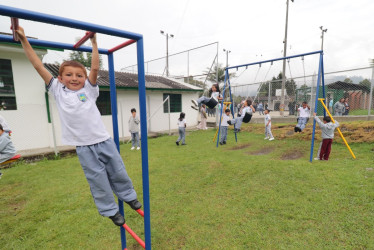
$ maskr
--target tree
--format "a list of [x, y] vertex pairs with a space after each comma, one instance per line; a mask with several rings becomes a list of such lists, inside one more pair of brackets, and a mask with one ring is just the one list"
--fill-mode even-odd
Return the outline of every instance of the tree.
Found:
[[353, 83], [353, 81], [349, 78], [345, 78], [344, 81], [346, 83]]
[[[69, 59], [72, 60], [79, 62], [85, 66], [86, 68], [90, 69], [91, 65], [91, 62], [92, 54], [87, 52], [77, 51], [71, 51], [69, 55]], [[102, 69], [102, 58], [100, 54], [99, 56], [99, 61], [100, 69]], [[76, 39], [77, 41], [80, 39]]]
[[[207, 79], [212, 82], [217, 82], [217, 76], [216, 71], [217, 73], [217, 65], [215, 65], [212, 70], [213, 71], [209, 72], [210, 68], [207, 68], [207, 70], [203, 72], [207, 74], [209, 74], [208, 75]], [[224, 82], [225, 78], [225, 67], [222, 66], [222, 64], [218, 64], [218, 83], [220, 83]], [[235, 73], [229, 73], [229, 76], [230, 78], [235, 77]]]
[[[282, 73], [278, 73], [280, 74], [276, 77], [273, 77], [272, 80], [267, 82], [263, 83], [259, 91], [262, 95], [263, 96], [268, 96], [269, 94], [269, 82], [271, 85], [271, 96], [275, 96], [276, 92], [276, 89], [281, 89], [282, 85]], [[295, 96], [297, 87], [295, 82], [292, 78], [291, 80], [287, 79], [285, 83], [285, 88], [288, 96]]]

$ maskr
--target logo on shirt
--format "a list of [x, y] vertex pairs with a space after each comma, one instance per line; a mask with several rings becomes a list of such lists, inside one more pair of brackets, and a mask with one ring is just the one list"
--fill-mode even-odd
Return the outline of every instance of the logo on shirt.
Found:
[[87, 97], [85, 93], [79, 93], [78, 96], [79, 100], [83, 102], [87, 101]]

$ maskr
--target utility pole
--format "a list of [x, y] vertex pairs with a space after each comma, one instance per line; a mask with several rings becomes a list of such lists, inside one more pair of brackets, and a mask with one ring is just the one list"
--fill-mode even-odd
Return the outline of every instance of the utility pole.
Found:
[[[281, 99], [280, 111], [280, 115], [282, 116], [284, 115], [285, 99], [285, 92], [284, 94], [286, 78], [285, 72], [286, 70], [286, 61], [287, 60], [283, 59], [283, 63], [282, 80]], [[289, 4], [289, 0], [287, 0], [286, 13], [286, 18], [285, 33], [285, 37], [283, 43], [284, 43], [283, 56], [284, 57], [286, 57], [287, 53], [286, 54], [287, 48], [287, 41], [288, 23], [288, 14]], [[290, 0], [293, 2], [294, 2], [294, 0]]]
[[223, 49], [224, 52], [226, 52], [226, 68], [228, 68], [228, 54], [232, 52], [231, 51], [226, 49]]
[[175, 36], [172, 34], [165, 33], [165, 32], [161, 30], [160, 33], [165, 36], [166, 36], [166, 75], [168, 78], [169, 74], [169, 62], [168, 57], [169, 59], [168, 50], [168, 41], [169, 37], [172, 38]]

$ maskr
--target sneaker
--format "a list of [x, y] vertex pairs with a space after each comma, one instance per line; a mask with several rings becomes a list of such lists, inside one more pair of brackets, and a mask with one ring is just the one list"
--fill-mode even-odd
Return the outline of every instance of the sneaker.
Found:
[[198, 104], [196, 100], [191, 100], [192, 103], [196, 106], [198, 106]]
[[199, 109], [195, 106], [192, 106], [190, 107], [196, 110], [197, 110]]
[[119, 213], [119, 211], [117, 211], [117, 212], [114, 216], [110, 216], [108, 217], [112, 220], [114, 224], [118, 226], [123, 226], [121, 225], [125, 224], [125, 220], [123, 216]]
[[137, 150], [140, 150], [140, 147], [137, 147]]
[[271, 141], [275, 139], [276, 138], [270, 138], [269, 141]]
[[315, 160], [319, 160], [321, 159], [317, 157], [315, 158], [313, 159]]
[[224, 141], [223, 144], [226, 144], [226, 141]]
[[136, 147], [132, 147], [131, 150], [134, 150], [135, 148]]
[[265, 137], [264, 140], [270, 139], [269, 138], [269, 137]]
[[298, 127], [295, 127], [294, 130], [294, 132], [298, 132]]
[[179, 142], [177, 141], [176, 140], [176, 145], [179, 146]]
[[134, 200], [129, 202], [125, 202], [134, 210], [137, 210], [141, 208], [142, 206], [142, 204], [136, 199]]
[[231, 122], [231, 120], [229, 120], [226, 122], [230, 125], [232, 125]]
[[223, 143], [221, 142], [218, 143], [221, 145], [223, 145]]

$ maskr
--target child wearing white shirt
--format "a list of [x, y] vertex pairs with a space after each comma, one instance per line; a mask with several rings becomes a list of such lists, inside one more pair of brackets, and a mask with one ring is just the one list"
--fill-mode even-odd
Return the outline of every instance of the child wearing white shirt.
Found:
[[269, 141], [275, 140], [274, 139], [274, 138], [271, 131], [271, 119], [270, 114], [269, 116], [270, 111], [269, 109], [265, 109], [264, 114], [265, 112], [265, 138], [263, 139], [269, 139]]
[[179, 136], [176, 142], [176, 145], [179, 146], [179, 142], [182, 141], [182, 144], [180, 145], [186, 145], [185, 142], [185, 130], [186, 126], [185, 113], [181, 112], [178, 121], [177, 125], [178, 123]]

